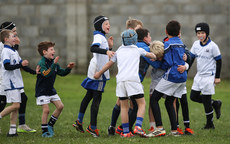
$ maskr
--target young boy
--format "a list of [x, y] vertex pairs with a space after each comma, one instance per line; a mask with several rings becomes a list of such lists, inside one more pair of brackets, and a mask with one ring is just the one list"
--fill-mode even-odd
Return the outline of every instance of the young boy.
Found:
[[169, 40], [164, 43], [165, 52], [162, 67], [165, 70], [167, 70], [163, 77], [159, 82], [153, 92], [153, 94], [150, 100], [153, 113], [156, 123], [156, 127], [157, 127], [155, 131], [149, 134], [149, 136], [158, 136], [165, 135], [166, 131], [164, 130], [161, 118], [161, 114], [159, 104], [158, 102], [163, 95], [168, 95], [166, 96], [165, 105], [170, 119], [171, 127], [171, 131], [170, 135], [176, 136], [180, 136], [181, 135], [177, 132], [176, 115], [175, 110], [173, 106], [173, 102], [175, 98], [176, 97], [180, 98], [184, 89], [186, 85], [187, 73], [185, 72], [181, 72], [177, 71], [178, 65], [185, 65], [185, 63], [183, 59], [183, 56], [185, 51], [185, 47], [183, 43], [178, 36], [180, 35], [180, 23], [176, 21], [172, 20], [166, 26], [166, 35], [168, 36]]
[[[59, 57], [58, 55], [55, 59], [54, 55], [55, 53], [54, 47], [55, 45], [56, 44], [49, 41], [44, 41], [38, 44], [38, 51], [39, 53], [42, 57], [38, 64], [40, 66], [40, 70], [41, 74], [37, 75], [36, 88], [36, 92], [35, 97], [36, 95], [36, 101], [37, 105], [42, 106], [43, 111], [42, 116], [42, 126], [41, 124], [42, 132], [42, 137], [52, 137], [54, 134], [53, 127], [58, 118], [62, 111], [64, 106], [54, 87], [54, 83], [56, 78], [56, 75], [65, 76], [70, 73], [72, 68], [74, 67], [74, 63], [72, 61], [68, 64], [66, 69], [61, 69], [58, 63]], [[48, 123], [47, 124], [47, 120], [49, 113], [49, 103], [53, 103], [54, 104], [56, 108], [52, 114], [52, 115]]]
[[[205, 109], [206, 119], [206, 124], [203, 129], [213, 129], [215, 128], [213, 122], [213, 107], [216, 113], [216, 118], [219, 119], [221, 114], [221, 108], [222, 102], [219, 100], [212, 100], [212, 95], [215, 94], [215, 84], [219, 84], [221, 80], [220, 81], [221, 63], [222, 63], [220, 50], [219, 49], [217, 45], [210, 39], [209, 34], [209, 25], [206, 23], [198, 23], [195, 27], [196, 37], [197, 35], [198, 40], [194, 42], [192, 47], [191, 50], [190, 49], [192, 58], [197, 58], [197, 73], [194, 79], [190, 96], [191, 100], [199, 103], [203, 103]], [[202, 93], [202, 95], [199, 94]]]
[[85, 112], [90, 101], [93, 99], [93, 101], [91, 107], [91, 117], [90, 124], [86, 130], [89, 133], [94, 137], [99, 137], [99, 133], [97, 127], [97, 117], [101, 100], [102, 94], [103, 93], [106, 82], [106, 81], [110, 79], [109, 71], [105, 72], [100, 78], [99, 80], [98, 80], [93, 77], [95, 73], [96, 72], [100, 70], [109, 60], [109, 57], [112, 57], [114, 53], [112, 50], [113, 43], [113, 39], [114, 38], [110, 37], [107, 42], [105, 35], [109, 33], [110, 29], [110, 25], [109, 20], [107, 17], [103, 16], [97, 16], [94, 20], [94, 27], [95, 29], [93, 42], [91, 48], [91, 52], [93, 52], [93, 57], [90, 62], [90, 64], [88, 70], [88, 77], [83, 81], [81, 85], [87, 90], [87, 92], [81, 103], [81, 104], [77, 119], [73, 125], [76, 129], [76, 130], [81, 132], [84, 133], [84, 131], [82, 125]]
[[[115, 132], [120, 135], [123, 130], [121, 125], [117, 127], [116, 131], [115, 129], [116, 125], [118, 117], [119, 117], [120, 113], [120, 102], [119, 98], [118, 98], [116, 103], [114, 107], [112, 112], [111, 123], [108, 129], [108, 135], [112, 135], [111, 136], [115, 134]], [[129, 18], [126, 22], [126, 28], [129, 29], [136, 30], [143, 27], [143, 23], [139, 20], [133, 18]], [[131, 114], [133, 110], [133, 105], [131, 101], [130, 100], [130, 105], [129, 114]], [[134, 121], [135, 123], [136, 116], [130, 115]]]
[[[17, 130], [17, 132], [36, 132], [36, 130], [30, 128], [26, 123], [25, 115], [26, 113], [26, 107], [28, 98], [25, 93], [23, 88], [20, 90], [21, 94], [21, 101], [19, 110], [19, 114], [18, 118], [19, 120], [19, 124]], [[12, 48], [18, 51], [20, 42], [20, 40], [17, 34], [17, 30], [16, 25], [15, 23], [6, 21], [7, 22], [2, 23], [0, 27], [0, 31], [5, 30], [3, 29], [11, 30], [15, 36], [15, 44]], [[0, 112], [5, 108], [6, 104], [6, 95], [4, 90], [0, 87]], [[23, 70], [32, 74], [37, 74], [36, 71], [32, 70], [31, 68], [27, 66], [23, 66], [22, 68]], [[0, 55], [1, 53], [2, 48], [3, 50], [4, 45], [1, 41], [0, 46]], [[0, 75], [0, 84], [1, 86], [1, 73]], [[0, 60], [1, 62], [1, 58], [0, 56]]]
[[9, 133], [6, 135], [10, 137], [16, 136], [18, 135], [16, 131], [16, 125], [18, 109], [20, 108], [21, 99], [21, 95], [20, 90], [24, 88], [24, 86], [21, 74], [20, 69], [23, 66], [27, 66], [29, 61], [25, 60], [22, 61], [18, 53], [13, 47], [15, 44], [15, 40], [16, 42], [15, 36], [12, 31], [8, 30], [3, 30], [1, 33], [1, 41], [4, 45], [4, 47], [1, 54], [2, 62], [2, 84], [3, 88], [6, 93], [7, 101], [7, 103], [11, 103], [13, 104], [9, 106], [4, 109], [0, 114], [0, 119], [5, 116], [9, 114], [10, 114], [10, 128]]
[[143, 137], [146, 137], [146, 134], [141, 127], [142, 127], [142, 124], [145, 111], [145, 102], [143, 88], [138, 75], [139, 67], [140, 56], [145, 56], [155, 60], [156, 56], [152, 53], [148, 53], [143, 49], [137, 48], [136, 44], [137, 40], [137, 35], [135, 31], [130, 29], [125, 31], [122, 34], [122, 39], [123, 45], [119, 47], [119, 48], [116, 52], [115, 56], [111, 58], [111, 60], [100, 70], [102, 71], [97, 72], [94, 77], [98, 78], [105, 72], [116, 62], [117, 62], [118, 69], [118, 73], [116, 77], [117, 79], [116, 95], [119, 97], [121, 106], [121, 116], [123, 131], [121, 135], [123, 137], [130, 137], [134, 135], [129, 131], [129, 124], [128, 111], [129, 107], [128, 102], [128, 98], [133, 99], [137, 102], [138, 108], [136, 123], [134, 131], [134, 134], [137, 134]]
[[[151, 76], [151, 82], [150, 87], [149, 98], [151, 99], [153, 91], [158, 83], [161, 79], [163, 76], [165, 72], [162, 68], [161, 70], [162, 61], [161, 60], [163, 59], [164, 53], [164, 44], [160, 41], [156, 41], [156, 40], [150, 43], [150, 50], [151, 52], [156, 51], [158, 51], [159, 55], [157, 59], [159, 60], [155, 61], [154, 60], [155, 65], [152, 69], [150, 76]], [[150, 101], [149, 102], [149, 119], [150, 127], [149, 131], [150, 133], [154, 131], [156, 128], [155, 120], [152, 112]]]

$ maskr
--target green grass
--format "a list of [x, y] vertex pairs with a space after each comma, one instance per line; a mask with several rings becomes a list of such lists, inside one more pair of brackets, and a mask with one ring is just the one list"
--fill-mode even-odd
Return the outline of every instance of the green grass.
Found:
[[[55, 136], [52, 138], [41, 138], [41, 118], [42, 108], [36, 105], [35, 92], [34, 93], [36, 77], [27, 73], [23, 73], [23, 77], [25, 86], [25, 91], [28, 97], [26, 117], [26, 123], [32, 128], [36, 129], [37, 133], [19, 133], [19, 136], [14, 138], [9, 138], [5, 136], [9, 129], [9, 115], [0, 120], [0, 126], [2, 130], [2, 134], [0, 134], [0, 144], [5, 143], [9, 144], [14, 143], [24, 143], [22, 144], [32, 143], [85, 143], [89, 144], [94, 143], [101, 143], [105, 144], [120, 143], [160, 143], [162, 144], [167, 143], [197, 143], [201, 144], [206, 143], [229, 143], [230, 139], [230, 128], [229, 121], [230, 117], [229, 113], [230, 107], [230, 100], [229, 96], [230, 92], [230, 80], [223, 80], [216, 88], [216, 94], [212, 97], [215, 99], [221, 99], [223, 103], [222, 108], [222, 114], [220, 119], [218, 120], [214, 117], [215, 130], [201, 130], [205, 123], [206, 119], [204, 113], [203, 105], [192, 102], [189, 98], [189, 94], [191, 89], [192, 81], [188, 79], [187, 85], [191, 127], [195, 132], [194, 136], [171, 137], [149, 138], [149, 139], [137, 137], [128, 139], [119, 137], [118, 135], [111, 137], [107, 136], [107, 129], [110, 124], [112, 110], [116, 102], [115, 90], [116, 84], [116, 80], [114, 76], [108, 82], [103, 95], [98, 117], [98, 127], [101, 138], [93, 138], [89, 133], [79, 133], [72, 127], [72, 123], [76, 120], [82, 98], [84, 97], [86, 91], [80, 86], [81, 83], [86, 76], [74, 75], [69, 75], [65, 77], [57, 77], [55, 87], [65, 106], [61, 115], [56, 123], [54, 128], [55, 132]], [[165, 130], [169, 133], [170, 129], [169, 119], [162, 99], [160, 102], [163, 122]], [[145, 93], [146, 103], [149, 104], [149, 95], [148, 97], [149, 90], [150, 78], [146, 78], [143, 84], [145, 89]], [[84, 129], [89, 125], [90, 117], [90, 103], [89, 105], [84, 118]], [[146, 111], [143, 127], [146, 131], [149, 127], [148, 115]], [[180, 127], [184, 129], [182, 119], [181, 109], [179, 112]], [[50, 103], [50, 114], [54, 111], [54, 106]], [[120, 124], [120, 117], [117, 123]]]

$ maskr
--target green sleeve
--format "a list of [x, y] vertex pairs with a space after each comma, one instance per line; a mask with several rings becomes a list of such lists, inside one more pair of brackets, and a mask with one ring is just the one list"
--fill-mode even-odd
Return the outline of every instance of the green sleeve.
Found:
[[71, 69], [70, 68], [62, 69], [58, 64], [57, 67], [57, 74], [61, 76], [65, 76], [71, 72]]

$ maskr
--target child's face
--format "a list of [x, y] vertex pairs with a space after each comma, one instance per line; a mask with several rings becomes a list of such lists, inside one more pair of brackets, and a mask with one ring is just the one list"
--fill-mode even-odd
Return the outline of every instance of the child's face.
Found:
[[198, 31], [197, 34], [197, 38], [201, 41], [199, 42], [204, 42], [204, 41], [206, 37], [206, 33], [203, 31]]
[[46, 58], [51, 60], [55, 58], [54, 57], [55, 52], [54, 47], [49, 47], [47, 51], [45, 50], [43, 50], [44, 57], [46, 57]]
[[109, 20], [107, 20], [103, 22], [102, 28], [105, 33], [108, 34], [110, 30], [110, 25]]
[[5, 43], [6, 44], [11, 46], [11, 47], [15, 45], [15, 36], [12, 32], [10, 33], [9, 34], [9, 38], [6, 38]]
[[145, 38], [144, 36], [144, 41], [148, 44], [150, 44], [151, 40], [151, 37], [149, 31], [148, 34]]

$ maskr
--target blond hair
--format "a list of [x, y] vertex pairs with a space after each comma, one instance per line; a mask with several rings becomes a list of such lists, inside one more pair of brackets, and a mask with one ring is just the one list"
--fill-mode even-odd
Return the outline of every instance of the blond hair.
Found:
[[163, 58], [164, 54], [164, 45], [161, 41], [155, 40], [154, 41], [150, 43], [150, 52], [154, 53], [156, 56], [158, 60]]
[[134, 29], [138, 26], [136, 25], [141, 25], [139, 26], [143, 27], [143, 24], [140, 20], [134, 19], [130, 17], [129, 18], [126, 22], [126, 28], [128, 29], [132, 28], [130, 29]]

